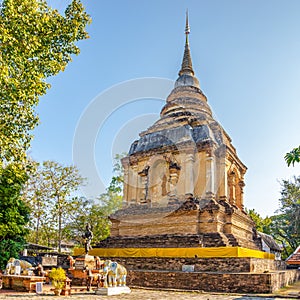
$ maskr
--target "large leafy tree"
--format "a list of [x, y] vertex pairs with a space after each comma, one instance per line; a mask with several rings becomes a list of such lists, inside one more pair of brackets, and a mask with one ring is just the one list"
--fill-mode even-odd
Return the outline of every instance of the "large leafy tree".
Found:
[[283, 258], [288, 257], [300, 244], [300, 177], [294, 177], [293, 180], [283, 180], [281, 183], [282, 191], [281, 189], [280, 208], [276, 212], [276, 214], [270, 217], [263, 218], [253, 209], [247, 210], [248, 213], [255, 223], [258, 230], [271, 235], [274, 237], [278, 244], [280, 244], [283, 250]]
[[82, 236], [85, 229], [86, 223], [91, 223], [94, 237], [93, 243], [104, 239], [109, 235], [110, 229], [110, 225], [109, 216], [121, 206], [122, 202], [122, 187], [123, 181], [122, 168], [120, 162], [122, 155], [117, 155], [115, 159], [114, 172], [110, 185], [95, 201], [81, 197], [79, 193], [74, 193], [84, 181], [75, 167], [65, 167], [53, 161], [44, 162], [42, 167], [35, 163], [31, 163], [35, 169], [34, 174], [27, 183], [22, 195], [23, 199], [31, 207], [31, 212], [30, 233], [27, 240], [34, 242], [46, 244], [50, 246], [55, 240], [58, 247], [62, 239], [73, 240], [79, 244], [83, 242]]
[[82, 238], [85, 228], [86, 224], [88, 223], [92, 226], [93, 236], [93, 243], [105, 239], [109, 235], [110, 229], [110, 223], [108, 217], [114, 210], [111, 209], [111, 204], [105, 203], [96, 203], [92, 200], [88, 200], [83, 197], [78, 204], [77, 209], [72, 209], [73, 213], [70, 218], [70, 222], [64, 227], [64, 231], [66, 235], [69, 239], [77, 242], [78, 244], [82, 244], [84, 240]]
[[47, 241], [47, 244], [54, 242], [57, 246], [59, 252], [61, 252], [61, 244], [64, 237], [66, 237], [63, 230], [72, 219], [78, 209], [82, 209], [82, 199], [76, 196], [76, 192], [84, 182], [84, 178], [79, 173], [78, 169], [74, 166], [65, 166], [53, 161], [45, 161], [42, 166], [39, 166], [36, 171], [36, 175], [31, 177], [23, 194], [24, 201], [28, 203], [31, 208], [32, 223], [34, 230], [34, 234], [31, 235], [31, 238], [35, 238], [35, 241], [40, 241], [40, 231], [45, 232], [47, 236], [52, 238], [54, 241]]
[[79, 0], [73, 0], [66, 10], [64, 17], [56, 10], [50, 8], [44, 0], [3, 0], [0, 12], [0, 23], [1, 27], [0, 36], [0, 140], [0, 159], [10, 161], [24, 159], [32, 137], [31, 130], [38, 124], [38, 117], [35, 112], [35, 108], [38, 104], [40, 96], [45, 94], [50, 85], [45, 81], [49, 76], [53, 76], [64, 70], [67, 65], [71, 60], [71, 54], [79, 54], [79, 49], [74, 43], [88, 37], [85, 27], [90, 20]]
[[300, 177], [294, 177], [293, 180], [284, 180], [281, 182], [282, 190], [281, 189], [280, 207], [277, 212], [278, 214], [272, 217], [272, 222], [271, 229], [273, 234], [276, 238], [282, 245], [287, 256], [297, 248], [300, 244]]
[[46, 244], [50, 246], [52, 240], [54, 236], [54, 230], [49, 229], [54, 227], [54, 225], [48, 210], [50, 202], [47, 196], [44, 192], [46, 187], [45, 186], [46, 182], [44, 181], [43, 174], [41, 170], [41, 166], [37, 163], [33, 161], [30, 162], [31, 168], [31, 173], [28, 180], [25, 185], [22, 191], [21, 198], [31, 209], [29, 227], [30, 229], [27, 238], [28, 241], [38, 244], [41, 243]]
[[110, 224], [109, 216], [122, 206], [123, 171], [120, 161], [125, 154], [121, 154], [115, 156], [115, 162], [113, 170], [113, 176], [109, 185], [105, 192], [100, 195], [95, 201], [89, 200], [82, 198], [72, 210], [73, 212], [70, 221], [64, 230], [69, 234], [69, 239], [74, 239], [74, 237], [78, 237], [78, 242], [81, 243], [82, 241], [81, 237], [87, 222], [91, 224], [94, 238], [93, 239], [93, 243], [104, 239], [109, 236], [111, 222]]
[[[49, 76], [53, 76], [64, 70], [67, 65], [71, 60], [71, 56], [80, 52], [75, 43], [88, 37], [85, 27], [89, 23], [90, 19], [79, 0], [73, 0], [66, 10], [64, 17], [56, 10], [49, 7], [45, 0], [2, 0], [0, 4], [0, 131], [0, 166], [2, 195], [1, 196], [0, 241], [5, 247], [1, 246], [0, 259], [4, 259], [10, 256], [15, 256], [21, 244], [25, 233], [24, 228], [27, 218], [27, 209], [20, 199], [21, 186], [26, 182], [27, 175], [27, 167], [26, 152], [29, 148], [32, 137], [31, 132], [39, 122], [35, 109], [38, 104], [40, 96], [44, 95], [50, 86], [46, 81]], [[14, 232], [14, 234], [7, 234], [7, 231]], [[16, 188], [11, 189], [8, 184]], [[19, 246], [14, 247], [15, 243]]]

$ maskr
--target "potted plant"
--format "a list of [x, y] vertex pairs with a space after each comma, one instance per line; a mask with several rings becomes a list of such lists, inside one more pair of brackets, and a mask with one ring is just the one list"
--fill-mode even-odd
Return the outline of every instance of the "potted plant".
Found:
[[65, 285], [66, 278], [66, 274], [64, 270], [60, 267], [58, 268], [52, 268], [51, 272], [49, 273], [49, 277], [52, 282], [52, 284], [54, 287], [54, 291], [55, 295], [60, 295], [60, 294], [62, 290]]

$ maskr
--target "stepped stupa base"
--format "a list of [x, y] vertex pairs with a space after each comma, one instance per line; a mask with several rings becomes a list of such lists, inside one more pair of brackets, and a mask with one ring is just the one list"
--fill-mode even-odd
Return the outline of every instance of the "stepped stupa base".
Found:
[[286, 270], [285, 262], [274, 259], [274, 255], [266, 252], [238, 247], [225, 247], [203, 248], [95, 248], [88, 254], [98, 256], [105, 260], [108, 259], [115, 261], [125, 266], [128, 271], [127, 280], [127, 285], [131, 287], [143, 287], [165, 289], [201, 290], [207, 292], [250, 293], [272, 293], [282, 287], [290, 284], [300, 279], [300, 270]]

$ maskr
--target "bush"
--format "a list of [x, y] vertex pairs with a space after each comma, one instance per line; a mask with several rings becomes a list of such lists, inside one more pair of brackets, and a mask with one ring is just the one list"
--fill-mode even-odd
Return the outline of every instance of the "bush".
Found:
[[52, 282], [53, 286], [57, 289], [61, 289], [64, 287], [66, 278], [66, 274], [64, 270], [60, 267], [58, 268], [52, 268], [51, 272], [49, 273], [49, 277]]

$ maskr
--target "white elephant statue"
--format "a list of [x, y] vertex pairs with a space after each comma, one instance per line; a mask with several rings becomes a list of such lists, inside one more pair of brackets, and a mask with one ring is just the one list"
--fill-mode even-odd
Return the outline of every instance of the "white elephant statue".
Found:
[[23, 275], [27, 275], [28, 271], [32, 269], [32, 265], [28, 262], [24, 260], [14, 259], [16, 258], [10, 258], [6, 266], [5, 273], [7, 275], [18, 275], [22, 274]]
[[126, 280], [127, 272], [126, 268], [122, 265], [116, 262], [110, 260], [106, 260], [104, 263], [104, 268], [103, 270], [105, 277], [104, 287], [107, 287], [126, 286]]

